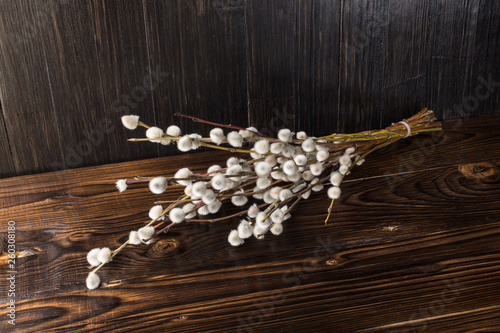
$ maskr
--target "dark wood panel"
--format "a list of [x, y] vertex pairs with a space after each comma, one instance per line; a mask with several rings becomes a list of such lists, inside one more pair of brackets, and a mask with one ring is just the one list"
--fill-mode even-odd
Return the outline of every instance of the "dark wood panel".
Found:
[[12, 159], [12, 156], [10, 144], [4, 120], [3, 112], [0, 104], [0, 156], [2, 156], [0, 164], [0, 177], [11, 176], [16, 174], [14, 166]]
[[[433, 14], [437, 9], [433, 7], [437, 5], [433, 2], [398, 2], [389, 3], [381, 14], [373, 16], [375, 33], [382, 34], [383, 62], [383, 69], [381, 86], [379, 90], [380, 94], [380, 103], [378, 112], [380, 124], [384, 124], [400, 120], [411, 115], [408, 111], [412, 109], [435, 108], [429, 99], [429, 84], [435, 80], [431, 73], [431, 55], [436, 52], [436, 48], [429, 40], [432, 36], [429, 30], [436, 25], [437, 21]], [[443, 84], [444, 89], [448, 88]]]
[[477, 15], [477, 26], [474, 32], [474, 44], [471, 48], [471, 66], [466, 78], [468, 87], [468, 94], [478, 99], [480, 103], [474, 111], [474, 98], [471, 98], [471, 110], [464, 109], [464, 117], [475, 114], [500, 113], [500, 75], [498, 70], [500, 63], [500, 40], [498, 36], [500, 32], [500, 1], [492, 1], [490, 2], [480, 2]]
[[[245, 0], [226, 0], [224, 1], [193, 1], [189, 6], [181, 6], [181, 16], [193, 19], [193, 29], [182, 33], [183, 38], [187, 41], [197, 41], [191, 53], [185, 52], [185, 65], [193, 64], [196, 69], [198, 79], [191, 81], [192, 87], [186, 86], [188, 93], [188, 100], [197, 101], [187, 109], [198, 114], [202, 109], [202, 116], [227, 124], [240, 124], [247, 127], [248, 117], [246, 46]], [[184, 44], [190, 49], [189, 44]], [[184, 5], [187, 1], [181, 1]]]
[[339, 121], [337, 130], [341, 132], [359, 131], [368, 128], [379, 128], [379, 115], [382, 108], [381, 101], [381, 89], [383, 85], [385, 64], [384, 53], [384, 43], [387, 39], [387, 27], [382, 24], [387, 17], [389, 3], [382, 1], [369, 1], [362, 0], [351, 2], [344, 2], [342, 6], [341, 18], [340, 57]]
[[110, 154], [105, 158], [109, 161], [124, 161], [134, 159], [158, 156], [158, 145], [149, 145], [141, 146], [127, 144], [126, 140], [130, 135], [129, 131], [124, 129], [121, 124], [120, 117], [126, 114], [137, 114], [145, 124], [155, 125], [158, 111], [154, 106], [152, 95], [152, 91], [161, 85], [167, 74], [160, 71], [161, 63], [150, 64], [148, 48], [148, 42], [145, 29], [145, 18], [142, 1], [128, 1], [124, 2], [96, 0], [92, 2], [93, 9], [100, 77], [104, 99], [104, 108], [101, 113], [114, 125], [112, 130], [107, 133], [105, 139], [111, 147], [121, 149], [111, 149]]
[[[138, 135], [121, 128], [119, 117], [122, 113], [138, 113], [146, 123], [165, 127], [173, 123], [181, 125], [186, 133], [196, 131], [206, 134], [208, 128], [173, 116], [177, 111], [219, 122], [255, 126], [271, 135], [284, 126], [316, 135], [337, 131], [347, 132], [381, 127], [410, 115], [425, 106], [435, 110], [439, 118], [449, 119], [499, 112], [500, 101], [498, 68], [500, 64], [500, 5], [498, 1], [439, 2], [329, 1], [189, 0], [131, 1], [127, 2], [82, 0], [0, 1], [0, 82], [4, 127], [2, 152], [6, 153], [0, 175], [24, 174], [178, 153], [175, 147], [127, 145], [125, 138]], [[151, 85], [159, 83], [152, 91], [143, 87], [148, 78]]]
[[388, 122], [395, 121], [410, 115], [408, 110], [428, 107], [434, 109], [438, 118], [448, 119], [474, 116], [489, 108], [493, 114], [497, 110], [498, 93], [497, 85], [492, 88], [487, 98], [477, 100], [476, 88], [492, 74], [494, 85], [498, 80], [492, 67], [498, 67], [499, 62], [497, 42], [490, 33], [499, 31], [498, 3], [473, 1], [465, 3], [411, 2], [391, 3], [358, 1], [344, 4], [341, 49], [341, 66], [340, 119], [345, 119], [345, 126], [340, 130], [348, 131], [379, 127]]
[[63, 146], [63, 160], [59, 162], [59, 167], [78, 167], [96, 164], [110, 156], [111, 149], [106, 139], [106, 135], [114, 124], [105, 116], [103, 94], [100, 77], [106, 74], [100, 72], [96, 48], [95, 29], [93, 22], [93, 14], [90, 1], [82, 0], [67, 2], [45, 1], [33, 2], [35, 15], [45, 15], [47, 22], [42, 27], [39, 36], [44, 53], [44, 58], [52, 92], [54, 111], [59, 131], [60, 141]]
[[16, 174], [21, 174], [48, 171], [52, 169], [52, 162], [62, 159], [62, 145], [56, 118], [54, 112], [51, 83], [47, 73], [47, 65], [41, 41], [41, 37], [49, 22], [46, 11], [38, 12], [33, 7], [33, 2], [27, 1], [10, 2], [2, 1], [0, 5], [0, 11], [2, 18], [0, 22], [0, 86], [3, 117], [2, 131], [2, 145], [6, 155], [2, 154], [2, 169], [0, 177]]
[[160, 63], [163, 71], [170, 73], [164, 82], [153, 92], [155, 107], [159, 110], [158, 121], [165, 126], [172, 124], [180, 125], [185, 133], [196, 132], [206, 134], [207, 127], [173, 116], [178, 112], [218, 122], [246, 125], [248, 121], [246, 88], [245, 39], [244, 1], [190, 1], [166, 1], [144, 2], [147, 18], [147, 31], [151, 63]]
[[[399, 163], [404, 163], [421, 150], [412, 138], [404, 141], [412, 143], [392, 151], [388, 149], [372, 154], [363, 166], [354, 169], [349, 182], [343, 183], [343, 195], [335, 206], [329, 225], [323, 225], [328, 203], [323, 192], [301, 202], [279, 237], [270, 236], [261, 241], [249, 240], [240, 248], [232, 248], [227, 242], [227, 232], [236, 221], [208, 224], [182, 224], [149, 246], [142, 245], [128, 248], [99, 273], [104, 284], [91, 292], [85, 289], [86, 252], [96, 246], [118, 246], [127, 236], [129, 230], [142, 224], [154, 199], [147, 190], [135, 186], [120, 195], [114, 187], [114, 179], [139, 174], [148, 175], [170, 174], [183, 165], [199, 171], [226, 158], [226, 152], [186, 155], [108, 165], [0, 180], [0, 221], [16, 221], [16, 245], [23, 255], [16, 262], [16, 330], [41, 332], [59, 330], [114, 332], [161, 330], [195, 332], [249, 332], [281, 331], [286, 332], [422, 331], [493, 330], [500, 325], [500, 280], [497, 273], [500, 268], [500, 226], [498, 201], [500, 197], [499, 178], [486, 180], [468, 178], [457, 169], [458, 164], [484, 162], [500, 165], [499, 116], [486, 116], [470, 120], [446, 122], [443, 138], [429, 158], [430, 162], [403, 173], [392, 188], [380, 173], [382, 163], [389, 167], [395, 161], [387, 158], [393, 153], [403, 156]], [[7, 296], [1, 295], [0, 315], [5, 318]], [[171, 187], [163, 197], [176, 198], [180, 190]], [[0, 245], [5, 252], [6, 232], [2, 225]], [[2, 332], [11, 328], [5, 319], [0, 324]], [[0, 289], [6, 290], [6, 279], [1, 279]], [[3, 275], [7, 265], [0, 265]]]
[[316, 136], [327, 135], [337, 131], [338, 124], [339, 72], [339, 60], [340, 54], [338, 50], [340, 33], [341, 1], [296, 1], [296, 16], [297, 32], [295, 37], [296, 63], [295, 101], [296, 107], [295, 131], [301, 130]]
[[[462, 117], [464, 115], [445, 113], [449, 109], [453, 109], [454, 105], [461, 105], [464, 98], [470, 94], [469, 79], [472, 63], [478, 60], [473, 58], [478, 21], [479, 1], [474, 1], [463, 4], [455, 3], [450, 4], [445, 7], [441, 4], [437, 3], [431, 5], [432, 21], [429, 32], [429, 44], [434, 46], [431, 52], [429, 86], [429, 100], [439, 117], [448, 119]], [[450, 85], [450, 79], [454, 80], [454, 84]], [[477, 109], [473, 114], [477, 114]]]
[[293, 1], [281, 0], [275, 1], [247, 0], [247, 7], [246, 12], [248, 47], [247, 51], [248, 71], [248, 110], [251, 124], [268, 135], [275, 134], [282, 128], [295, 128], [297, 111], [296, 98], [296, 43], [295, 38], [297, 34], [296, 11], [299, 7], [305, 9], [309, 6]]

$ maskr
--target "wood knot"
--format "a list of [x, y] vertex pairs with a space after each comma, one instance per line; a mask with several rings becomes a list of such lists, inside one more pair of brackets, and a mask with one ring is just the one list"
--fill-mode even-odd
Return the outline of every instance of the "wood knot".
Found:
[[340, 263], [335, 259], [330, 259], [326, 261], [326, 265], [333, 266], [337, 265]]
[[180, 246], [179, 242], [174, 239], [160, 239], [152, 245], [148, 252], [148, 256], [154, 258], [161, 258], [170, 253], [174, 251]]
[[472, 163], [461, 165], [459, 165], [458, 169], [466, 178], [471, 179], [477, 179], [487, 183], [494, 182], [498, 182], [500, 178], [499, 171], [497, 167], [493, 164], [488, 162], [480, 162], [476, 163]]

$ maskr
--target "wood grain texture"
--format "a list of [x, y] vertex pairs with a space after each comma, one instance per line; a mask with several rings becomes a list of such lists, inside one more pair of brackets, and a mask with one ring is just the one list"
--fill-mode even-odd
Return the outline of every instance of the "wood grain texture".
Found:
[[[478, 86], [483, 86], [481, 77], [485, 79], [489, 82], [490, 77], [494, 78], [493, 81], [498, 82], [500, 78], [497, 78], [498, 66], [493, 64], [495, 60], [500, 58], [500, 40], [497, 38], [491, 38], [492, 34], [500, 31], [500, 1], [492, 1], [494, 2], [481, 3], [477, 13], [477, 26], [474, 32], [474, 42], [471, 48], [471, 64], [470, 69], [466, 74], [466, 83], [468, 90], [472, 96], [477, 96], [481, 103], [476, 110], [471, 111], [471, 114], [487, 114], [489, 109], [499, 111], [500, 94], [493, 92], [498, 91], [498, 85], [493, 89], [489, 89], [490, 95], [488, 96], [482, 89], [481, 94], [477, 93]], [[480, 97], [485, 94], [485, 99]]]
[[[48, 0], [33, 3], [36, 15], [47, 15], [47, 21], [40, 33], [40, 38], [46, 61], [47, 73], [52, 91], [54, 112], [58, 127], [58, 133], [63, 150], [63, 160], [52, 161], [53, 170], [68, 167], [79, 167], [97, 164], [101, 156], [110, 156], [111, 148], [104, 138], [113, 124], [106, 118], [106, 110], [104, 104], [100, 70], [98, 61], [94, 25], [89, 23], [93, 22], [93, 14], [91, 4], [88, 0], [82, 0], [67, 2], [57, 2]], [[76, 119], [70, 115], [79, 115]]]
[[[472, 332], [497, 331], [500, 326], [500, 279], [497, 274], [500, 267], [499, 173], [487, 179], [469, 178], [457, 168], [463, 164], [486, 162], [500, 166], [500, 116], [484, 116], [479, 118], [445, 122], [444, 131], [435, 136], [412, 137], [371, 155], [366, 163], [356, 168], [343, 185], [343, 194], [327, 227], [323, 223], [329, 203], [322, 192], [301, 203], [279, 237], [267, 236], [263, 241], [249, 240], [241, 247], [233, 248], [227, 242], [227, 232], [239, 222], [181, 224], [149, 246], [142, 245], [128, 248], [99, 273], [104, 284], [98, 289], [89, 292], [83, 283], [87, 273], [85, 253], [95, 246], [116, 247], [127, 238], [128, 231], [145, 222], [150, 205], [160, 196], [151, 196], [146, 189], [134, 185], [121, 195], [115, 191], [114, 180], [133, 175], [168, 175], [184, 165], [198, 171], [228, 158], [225, 152], [184, 155], [11, 178], [0, 181], [1, 247], [6, 250], [6, 221], [16, 221], [16, 245], [23, 257], [16, 260], [16, 332], [41, 332], [64, 331], [91, 332], [165, 331], [186, 332], [433, 332]], [[12, 331], [6, 320], [7, 282], [3, 278], [0, 282], [1, 297], [0, 324], [2, 332]], [[181, 189], [171, 188], [162, 198], [176, 198]], [[7, 270], [3, 264], [0, 271], [5, 275]], [[426, 140], [434, 140], [433, 149]], [[3, 252], [0, 261], [7, 260]]]
[[241, 1], [199, 1], [195, 0], [183, 1], [143, 1], [147, 20], [147, 31], [151, 63], [160, 64], [163, 71], [170, 73], [162, 84], [153, 92], [155, 106], [159, 111], [158, 122], [165, 125], [179, 124], [185, 133], [207, 131], [207, 127], [174, 116], [177, 112], [195, 116], [217, 122], [239, 124], [246, 127], [248, 122], [246, 87], [245, 42], [245, 29], [244, 8]]
[[434, 110], [439, 119], [452, 119], [483, 114], [485, 109], [498, 110], [496, 88], [491, 87], [487, 97], [480, 98], [486, 94], [483, 87], [479, 96], [477, 90], [490, 75], [494, 82], [498, 81], [497, 71], [493, 69], [485, 70], [490, 60], [498, 54], [497, 42], [492, 39], [487, 43], [489, 30], [498, 31], [499, 19], [498, 2], [471, 1], [466, 3], [420, 2], [408, 2], [357, 1], [344, 3], [342, 14], [342, 27], [340, 65], [340, 119], [344, 119], [339, 131], [348, 131], [379, 127], [388, 122], [396, 121], [410, 115], [407, 110], [429, 107]]
[[[463, 6], [454, 3], [447, 7], [447, 11], [441, 11], [442, 5], [437, 3], [428, 9], [440, 13], [434, 16], [435, 24], [431, 33], [431, 42], [434, 47], [431, 53], [430, 63], [431, 67], [429, 84], [431, 88], [429, 98], [441, 117], [441, 111], [444, 117], [446, 109], [452, 108], [454, 104], [462, 104], [465, 97], [472, 95], [477, 84], [477, 73], [472, 77], [468, 77], [471, 73], [471, 67], [479, 53], [486, 53], [486, 50], [475, 50], [475, 42], [478, 26], [481, 19], [484, 23], [485, 17], [478, 18], [479, 9], [487, 9], [490, 5], [477, 2], [470, 2]], [[457, 83], [451, 87], [443, 89], [450, 77], [454, 77]], [[452, 38], [453, 32], [460, 31], [461, 38]], [[478, 114], [478, 109], [471, 111], [472, 115]], [[441, 40], [439, 44], [435, 44], [437, 40]], [[468, 84], [474, 84], [473, 88]]]
[[94, 15], [99, 73], [103, 92], [104, 106], [102, 117], [114, 125], [112, 130], [108, 132], [103, 140], [107, 140], [109, 147], [121, 147], [121, 149], [112, 149], [108, 158], [113, 161], [126, 161], [139, 156], [143, 158], [158, 156], [158, 146], [139, 147], [132, 145], [123, 145], [127, 138], [129, 133], [123, 131], [119, 122], [120, 117], [127, 114], [135, 114], [140, 116], [143, 122], [152, 126], [157, 123], [157, 110], [154, 106], [152, 92], [162, 81], [164, 77], [155, 64], [150, 63], [148, 48], [148, 42], [145, 29], [145, 18], [142, 1], [117, 2], [113, 1], [93, 1], [92, 8]]
[[33, 2], [27, 1], [13, 2], [1, 1], [0, 6], [0, 51], [0, 92], [3, 115], [2, 144], [5, 155], [2, 153], [1, 169], [7, 171], [1, 176], [47, 171], [52, 170], [50, 164], [55, 160], [61, 160], [63, 155], [61, 141], [58, 135], [59, 131], [55, 114], [50, 81], [47, 75], [47, 64], [41, 40], [44, 30], [50, 22], [45, 12], [40, 13], [35, 10]]
[[[2, 163], [0, 163], [0, 174], [8, 176], [12, 176], [15, 175], [15, 168], [12, 159], [12, 155], [8, 135], [6, 129], [3, 112], [0, 112], [0, 152], [0, 156], [2, 156]], [[2, 111], [1, 106], [0, 104], [0, 111]]]
[[340, 66], [339, 95], [339, 117], [343, 121], [336, 126], [339, 132], [359, 131], [363, 128], [374, 128], [378, 126], [379, 114], [381, 109], [380, 92], [383, 84], [385, 60], [383, 52], [383, 48], [387, 27], [381, 22], [387, 22], [388, 2], [381, 2], [363, 1], [346, 2], [342, 3], [341, 20]]
[[206, 132], [206, 127], [173, 116], [177, 111], [219, 122], [254, 126], [271, 135], [285, 126], [317, 136], [333, 132], [348, 132], [383, 127], [410, 115], [424, 107], [434, 109], [439, 119], [454, 119], [499, 112], [500, 18], [500, 2], [475, 0], [463, 2], [357, 0], [279, 1], [245, 0], [141, 0], [124, 2], [87, 0], [69, 1], [65, 0], [19, 1], [0, 0], [0, 83], [4, 128], [0, 133], [2, 151], [7, 155], [0, 166], [1, 177], [177, 154], [172, 146], [124, 147], [124, 141], [130, 134], [120, 128], [119, 115], [129, 112], [139, 114], [146, 123], [163, 127], [178, 123], [187, 134], [196, 131]]
[[339, 85], [339, 62], [340, 54], [338, 50], [340, 34], [340, 15], [341, 1], [296, 1], [296, 29], [295, 46], [296, 54], [295, 103], [296, 107], [294, 124], [296, 131], [303, 131], [317, 136], [330, 134], [338, 129], [339, 115], [338, 111]]
[[280, 0], [271, 2], [258, 0], [247, 0], [247, 6], [246, 10], [248, 47], [247, 51], [248, 67], [248, 108], [251, 125], [262, 130], [264, 134], [272, 135], [282, 128], [295, 128], [295, 115], [297, 111], [295, 100], [296, 57], [295, 53], [296, 19], [297, 1]]

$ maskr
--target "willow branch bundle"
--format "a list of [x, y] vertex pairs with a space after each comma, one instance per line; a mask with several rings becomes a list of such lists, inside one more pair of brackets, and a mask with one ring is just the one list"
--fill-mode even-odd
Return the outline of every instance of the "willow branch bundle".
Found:
[[[268, 232], [279, 236], [283, 231], [284, 222], [290, 219], [293, 210], [301, 200], [307, 200], [312, 192], [320, 192], [327, 186], [327, 196], [331, 200], [325, 224], [329, 219], [333, 204], [341, 195], [340, 184], [356, 165], [361, 165], [370, 153], [409, 136], [442, 130], [432, 110], [424, 109], [411, 117], [384, 129], [345, 134], [335, 133], [320, 137], [310, 137], [304, 132], [294, 133], [288, 129], [281, 129], [275, 138], [261, 133], [253, 127], [243, 128], [232, 125], [224, 125], [181, 114], [177, 115], [213, 126], [208, 138], [196, 133], [182, 135], [179, 127], [172, 125], [165, 130], [142, 123], [137, 115], [122, 116], [122, 122], [126, 128], [133, 130], [139, 127], [146, 128], [146, 137], [130, 139], [128, 141], [148, 141], [162, 145], [176, 144], [179, 150], [185, 152], [202, 147], [224, 150], [234, 154], [222, 165], [211, 165], [203, 172], [193, 172], [187, 168], [181, 168], [175, 174], [156, 177], [139, 176], [118, 180], [116, 184], [119, 191], [123, 192], [130, 186], [139, 186], [147, 184], [153, 194], [161, 196], [169, 186], [182, 186], [185, 194], [176, 200], [156, 200], [149, 212], [150, 221], [144, 226], [130, 232], [129, 239], [113, 252], [108, 248], [95, 248], [88, 253], [87, 258], [93, 268], [87, 279], [87, 288], [92, 289], [99, 287], [100, 280], [96, 272], [100, 269], [128, 245], [150, 244], [155, 238], [181, 223], [204, 222], [218, 222], [224, 220], [239, 220], [228, 236], [228, 242], [233, 246], [239, 246], [252, 236], [261, 240]], [[210, 217], [228, 205], [239, 207], [241, 211], [218, 218]]]

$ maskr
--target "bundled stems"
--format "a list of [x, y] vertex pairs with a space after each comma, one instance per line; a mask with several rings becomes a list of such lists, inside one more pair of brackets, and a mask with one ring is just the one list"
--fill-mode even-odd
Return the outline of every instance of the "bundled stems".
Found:
[[[175, 200], [156, 199], [149, 212], [150, 222], [136, 231], [131, 231], [128, 240], [112, 253], [108, 248], [94, 249], [86, 257], [94, 268], [87, 278], [87, 286], [91, 289], [98, 288], [100, 281], [96, 272], [128, 245], [150, 244], [156, 237], [183, 222], [214, 222], [229, 221], [240, 218], [236, 227], [229, 232], [228, 241], [233, 246], [241, 245], [252, 236], [261, 240], [269, 231], [276, 236], [282, 233], [284, 221], [290, 219], [292, 211], [301, 200], [308, 199], [313, 192], [320, 192], [327, 186], [327, 196], [331, 201], [327, 211], [326, 224], [331, 215], [334, 202], [341, 196], [340, 186], [345, 176], [349, 175], [355, 165], [361, 165], [369, 154], [401, 139], [423, 133], [441, 130], [441, 126], [431, 110], [423, 109], [414, 116], [381, 130], [372, 130], [348, 134], [336, 133], [316, 138], [302, 132], [294, 133], [288, 129], [280, 130], [275, 138], [263, 134], [254, 128], [246, 128], [230, 125], [223, 125], [182, 114], [176, 115], [214, 127], [206, 137], [196, 133], [182, 135], [179, 127], [172, 125], [165, 130], [139, 122], [139, 116], [130, 115], [122, 117], [123, 126], [132, 130], [142, 126], [147, 129], [145, 138], [133, 138], [128, 141], [148, 141], [162, 145], [176, 144], [179, 150], [185, 152], [203, 147], [225, 150], [235, 154], [228, 158], [224, 166], [214, 165], [207, 168], [206, 172], [194, 173], [187, 168], [181, 168], [175, 174], [158, 177], [136, 177], [118, 180], [116, 184], [121, 193], [131, 186], [139, 186], [143, 183], [148, 183], [149, 190], [156, 195], [162, 195], [170, 186], [183, 187], [185, 195]], [[227, 205], [238, 206], [239, 212], [216, 218], [205, 218], [206, 215], [214, 214]], [[161, 204], [169, 204], [165, 209]]]

